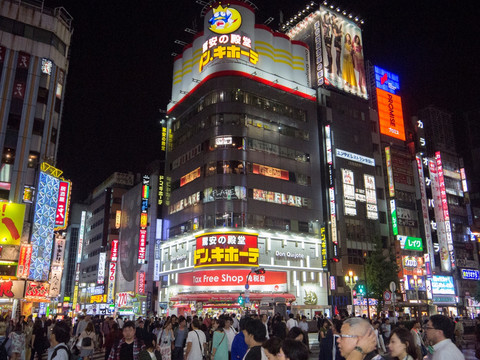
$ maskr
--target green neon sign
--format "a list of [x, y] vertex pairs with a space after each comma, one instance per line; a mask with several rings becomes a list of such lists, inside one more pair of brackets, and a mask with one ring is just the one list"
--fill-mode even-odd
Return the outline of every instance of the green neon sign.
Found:
[[398, 235], [398, 231], [397, 214], [395, 200], [391, 199], [393, 200], [390, 200], [390, 205], [392, 224], [392, 231], [394, 236], [396, 236]]

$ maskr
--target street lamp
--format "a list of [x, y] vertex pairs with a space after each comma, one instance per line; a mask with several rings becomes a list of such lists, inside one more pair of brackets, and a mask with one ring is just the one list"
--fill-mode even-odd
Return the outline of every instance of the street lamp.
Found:
[[[410, 285], [414, 287], [416, 294], [416, 302], [419, 303], [419, 294], [418, 290], [421, 285], [422, 287], [422, 278], [420, 278], [416, 275], [413, 275], [413, 278], [410, 278]], [[417, 308], [417, 318], [419, 314], [419, 308]]]
[[353, 295], [353, 290], [358, 280], [358, 277], [354, 275], [353, 271], [349, 271], [349, 274], [345, 276], [345, 280], [346, 284], [350, 289], [351, 290], [351, 294], [352, 312], [355, 317], [355, 309]]

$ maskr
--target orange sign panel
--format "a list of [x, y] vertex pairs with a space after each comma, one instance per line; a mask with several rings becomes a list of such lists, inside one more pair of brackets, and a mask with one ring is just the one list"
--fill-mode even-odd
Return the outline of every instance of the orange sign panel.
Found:
[[385, 135], [390, 136], [405, 141], [405, 135], [403, 114], [401, 102], [401, 97], [377, 88], [376, 90], [377, 94], [378, 111], [380, 126], [380, 132]]

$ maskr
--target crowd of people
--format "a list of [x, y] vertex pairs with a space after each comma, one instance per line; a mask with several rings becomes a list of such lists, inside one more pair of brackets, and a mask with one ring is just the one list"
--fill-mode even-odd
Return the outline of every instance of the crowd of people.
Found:
[[[48, 360], [92, 360], [94, 351], [104, 352], [105, 360], [299, 360], [307, 360], [311, 355], [308, 334], [318, 330], [319, 350], [319, 360], [381, 360], [385, 358], [396, 360], [458, 360], [465, 359], [460, 349], [463, 339], [463, 326], [460, 321], [454, 322], [444, 315], [434, 315], [425, 319], [404, 321], [401, 317], [392, 321], [388, 318], [369, 319], [336, 315], [333, 319], [317, 315], [316, 323], [308, 322], [305, 316], [295, 318], [291, 313], [287, 321], [279, 314], [272, 316], [253, 314], [239, 318], [234, 314], [218, 314], [217, 316], [193, 317], [175, 316], [148, 318], [139, 318], [135, 321], [125, 320], [120, 317], [81, 316], [76, 320], [67, 317], [61, 320], [38, 317], [21, 318], [17, 321], [0, 319], [0, 360], [41, 360], [44, 353], [48, 354]], [[480, 316], [477, 331], [480, 338]]]

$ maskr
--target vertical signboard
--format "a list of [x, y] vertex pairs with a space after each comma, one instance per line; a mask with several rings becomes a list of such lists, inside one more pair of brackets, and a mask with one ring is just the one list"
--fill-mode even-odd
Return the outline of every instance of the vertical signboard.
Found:
[[27, 279], [29, 274], [30, 266], [32, 251], [32, 245], [30, 244], [22, 244], [20, 248], [20, 254], [17, 269], [17, 278], [22, 279]]
[[71, 183], [63, 180], [59, 182], [59, 187], [57, 205], [55, 221], [55, 230], [61, 230], [67, 228], [68, 215], [69, 203], [70, 201]]
[[101, 252], [99, 255], [99, 260], [97, 278], [97, 284], [104, 284], [105, 272], [106, 257], [106, 253], [105, 252]]
[[321, 250], [322, 266], [325, 270], [327, 267], [327, 246], [326, 239], [325, 228], [323, 225], [320, 230]]
[[371, 220], [378, 220], [378, 214], [377, 201], [376, 192], [375, 177], [372, 175], [364, 174], [364, 179], [366, 199], [367, 218]]
[[86, 211], [82, 211], [79, 231], [78, 242], [76, 261], [75, 283], [73, 297], [72, 308], [76, 311], [77, 306], [79, 286], [80, 274], [80, 265], [82, 257], [83, 246], [83, 242], [85, 234]]
[[397, 236], [398, 234], [398, 225], [397, 216], [396, 203], [394, 199], [391, 199], [390, 202], [391, 219], [392, 223], [392, 231], [394, 236]]
[[443, 215], [442, 198], [438, 176], [437, 168], [435, 160], [429, 160], [429, 171], [431, 183], [431, 188], [433, 200], [434, 208], [434, 212], [436, 221], [437, 237], [439, 242], [440, 248], [440, 257], [441, 267], [442, 271], [450, 272], [452, 270], [451, 266], [450, 255], [448, 249], [448, 245], [445, 226]]
[[110, 257], [110, 261], [108, 271], [108, 275], [107, 298], [107, 303], [113, 303], [115, 298], [115, 290], [116, 268], [118, 259], [119, 241], [118, 239], [113, 239], [111, 245]]
[[448, 205], [444, 174], [443, 170], [443, 166], [440, 152], [436, 152], [435, 157], [437, 169], [438, 179], [438, 184], [440, 188], [440, 192], [441, 206], [443, 216], [445, 232], [445, 236], [447, 241], [447, 246], [450, 258], [451, 266], [452, 270], [456, 268], [455, 256], [454, 252], [453, 239], [450, 219]]
[[150, 179], [148, 175], [144, 175], [142, 181], [142, 196], [141, 203], [140, 226], [139, 237], [138, 260], [138, 264], [145, 264], [146, 260], [146, 251], [147, 235], [148, 217], [149, 197]]
[[333, 158], [332, 143], [331, 138], [332, 138], [330, 125], [325, 125], [325, 135], [326, 157], [328, 169], [329, 200], [330, 208], [330, 228], [331, 238], [333, 245], [333, 257], [338, 259], [338, 242], [336, 220], [336, 211], [335, 194], [334, 179]]
[[[417, 155], [416, 158], [420, 189], [421, 199], [422, 212], [425, 235], [425, 239], [429, 261], [426, 261], [426, 267], [430, 266], [433, 270], [435, 267], [435, 262], [433, 245], [429, 214], [428, 209], [428, 202], [426, 190], [425, 177], [423, 167], [423, 160], [421, 156]], [[428, 273], [426, 277], [430, 277]]]
[[393, 175], [393, 171], [392, 164], [390, 147], [385, 147], [386, 166], [387, 168], [387, 176], [389, 191], [389, 196], [391, 197], [395, 197], [395, 188]]

